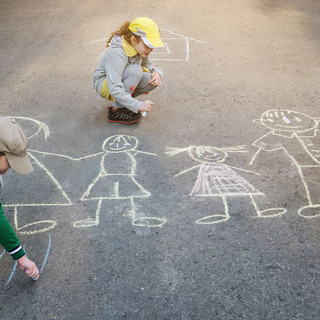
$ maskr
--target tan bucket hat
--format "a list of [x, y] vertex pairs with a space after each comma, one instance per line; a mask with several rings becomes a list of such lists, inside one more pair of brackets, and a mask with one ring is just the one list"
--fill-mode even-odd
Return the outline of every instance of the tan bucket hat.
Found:
[[13, 170], [20, 174], [27, 174], [33, 172], [33, 168], [29, 158], [27, 154], [28, 146], [27, 138], [26, 137], [21, 126], [13, 119], [4, 117], [0, 117], [0, 152], [5, 154], [9, 163]]

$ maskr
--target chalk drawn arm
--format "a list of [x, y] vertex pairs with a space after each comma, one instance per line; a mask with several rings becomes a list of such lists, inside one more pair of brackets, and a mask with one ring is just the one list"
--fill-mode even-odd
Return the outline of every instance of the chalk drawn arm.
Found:
[[237, 167], [229, 166], [229, 167], [234, 169], [237, 170], [244, 172], [250, 173], [253, 174], [260, 176], [260, 174], [249, 170], [242, 169]]
[[314, 132], [310, 135], [299, 134], [299, 137], [304, 138], [313, 138], [317, 137], [319, 131], [320, 131], [319, 129], [316, 129], [312, 131]]
[[301, 165], [298, 167], [303, 168], [316, 168], [320, 167], [320, 164], [316, 165]]
[[252, 158], [249, 164], [252, 165], [255, 160], [255, 159], [261, 151], [262, 150], [267, 151], [265, 152], [270, 152], [278, 150], [283, 149], [283, 145], [281, 143], [277, 142], [273, 133], [274, 132], [269, 132], [261, 137], [257, 140], [252, 143], [252, 146], [259, 148]]
[[203, 164], [199, 164], [199, 165], [192, 167], [182, 171], [177, 174], [176, 174], [172, 177], [176, 177], [181, 175], [192, 170], [197, 168], [201, 166]]
[[97, 156], [102, 154], [105, 152], [101, 152], [94, 154], [78, 158], [74, 158], [66, 155], [53, 153], [40, 151], [35, 150], [31, 149], [29, 149], [29, 152], [41, 154], [43, 155], [54, 156], [65, 158], [71, 160], [78, 161], [89, 158]]
[[257, 152], [255, 153], [250, 162], [249, 165], [252, 165], [255, 160], [255, 159], [262, 149], [263, 148], [258, 148]]
[[156, 154], [143, 151], [139, 151], [135, 150], [137, 151], [132, 155], [135, 156], [139, 153], [150, 155], [154, 156], [158, 156]]

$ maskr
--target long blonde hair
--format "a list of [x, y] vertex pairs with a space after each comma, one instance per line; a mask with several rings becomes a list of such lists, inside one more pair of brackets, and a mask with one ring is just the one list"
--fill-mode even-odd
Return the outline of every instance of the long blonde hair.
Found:
[[123, 36], [126, 41], [131, 44], [131, 37], [133, 36], [137, 39], [138, 43], [141, 39], [140, 37], [135, 35], [134, 33], [129, 30], [129, 26], [131, 23], [131, 21], [126, 21], [115, 31], [111, 33], [110, 37], [108, 39], [106, 44], [106, 48], [109, 47], [110, 43], [112, 39], [115, 35]]

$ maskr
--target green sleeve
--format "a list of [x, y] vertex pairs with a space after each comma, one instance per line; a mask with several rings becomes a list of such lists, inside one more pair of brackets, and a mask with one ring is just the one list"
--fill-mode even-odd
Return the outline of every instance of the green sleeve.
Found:
[[14, 260], [16, 260], [22, 257], [25, 253], [14, 231], [6, 218], [3, 213], [2, 205], [0, 202], [0, 243], [10, 255], [11, 255]]

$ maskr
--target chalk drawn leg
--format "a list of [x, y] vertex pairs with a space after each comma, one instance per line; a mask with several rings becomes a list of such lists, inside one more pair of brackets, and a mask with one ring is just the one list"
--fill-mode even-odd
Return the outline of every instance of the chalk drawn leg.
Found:
[[308, 205], [300, 208], [298, 211], [298, 215], [304, 218], [310, 219], [311, 218], [315, 218], [320, 216], [319, 191], [319, 184], [317, 178], [320, 173], [320, 168], [318, 167], [310, 168], [300, 168], [299, 173], [305, 189], [306, 195], [308, 201]]
[[162, 227], [167, 221], [167, 219], [166, 218], [148, 217], [141, 217], [137, 219], [135, 219], [132, 221], [132, 225], [136, 226], [152, 228], [155, 227]]
[[41, 274], [46, 264], [50, 253], [51, 245], [51, 234], [49, 234], [48, 246], [45, 257], [43, 261], [42, 265], [39, 271]]
[[53, 220], [43, 220], [31, 223], [26, 224], [23, 226], [19, 226], [18, 219], [18, 208], [14, 206], [14, 223], [16, 228], [20, 234], [23, 234], [28, 235], [40, 233], [45, 232], [52, 229], [56, 227], [57, 223]]
[[[14, 275], [17, 268], [17, 260], [16, 262], [15, 260], [14, 265], [11, 272], [6, 284], [7, 287], [8, 285], [12, 279]], [[2, 253], [0, 255], [0, 261], [4, 255], [6, 251], [5, 248]]]
[[311, 219], [311, 218], [315, 218], [320, 216], [320, 204], [315, 204], [317, 205], [311, 205], [303, 207], [298, 210], [298, 215], [304, 218]]
[[230, 217], [229, 214], [229, 210], [227, 202], [226, 196], [221, 196], [223, 202], [224, 208], [224, 214], [220, 214], [210, 215], [197, 220], [197, 221], [194, 222], [197, 224], [215, 224], [227, 221]]
[[271, 218], [281, 216], [287, 212], [287, 209], [283, 208], [269, 208], [264, 210], [260, 210], [257, 205], [255, 200], [254, 199], [253, 195], [250, 195], [252, 205], [254, 206], [256, 213], [259, 218]]
[[14, 276], [15, 272], [17, 269], [17, 261], [15, 261], [14, 264], [13, 268], [6, 284], [6, 286], [8, 286]]
[[131, 206], [131, 210], [125, 215], [131, 217], [132, 221], [131, 220], [132, 225], [137, 226], [150, 228], [157, 227], [162, 227], [167, 221], [167, 219], [165, 218], [143, 216], [136, 212], [136, 206], [134, 202], [134, 200], [131, 196], [130, 200]]
[[79, 220], [74, 222], [73, 225], [74, 227], [78, 228], [89, 227], [98, 226], [100, 222], [101, 206], [103, 199], [99, 199], [96, 211], [96, 215], [95, 218], [88, 218], [84, 220]]

